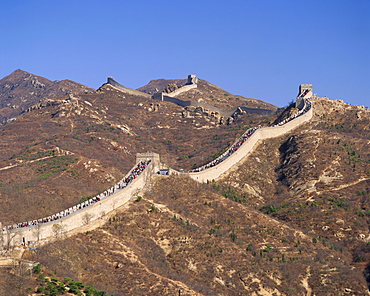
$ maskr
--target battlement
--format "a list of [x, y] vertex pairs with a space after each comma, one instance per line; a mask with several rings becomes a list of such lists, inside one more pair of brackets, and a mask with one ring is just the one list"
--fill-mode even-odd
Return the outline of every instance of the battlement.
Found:
[[148, 152], [144, 153], [137, 153], [136, 156], [136, 163], [138, 163], [142, 161], [146, 161], [150, 159], [152, 164], [151, 168], [148, 169], [152, 174], [155, 173], [162, 168], [161, 166], [160, 155], [157, 153], [151, 152]]
[[158, 153], [151, 152], [148, 152], [144, 153], [137, 153], [136, 156], [136, 163], [137, 163], [141, 161], [146, 161], [150, 159], [152, 160], [152, 162], [160, 161], [160, 157]]

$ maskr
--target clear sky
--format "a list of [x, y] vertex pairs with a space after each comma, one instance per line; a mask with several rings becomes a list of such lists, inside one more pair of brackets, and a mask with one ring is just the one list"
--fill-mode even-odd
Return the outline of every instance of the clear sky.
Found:
[[216, 84], [232, 93], [261, 99], [279, 106], [284, 106], [297, 96], [299, 84], [312, 82], [316, 95], [343, 100], [348, 103], [370, 107], [370, 0], [220, 0], [179, 1], [175, 0], [114, 0], [108, 1], [88, 0], [16, 0], [10, 1], [0, 0], [0, 79], [15, 70], [20, 69], [54, 80], [70, 79], [94, 88], [106, 82], [107, 76], [112, 76], [126, 87], [137, 88], [146, 84], [152, 79], [163, 78], [186, 78], [188, 74], [195, 74], [200, 78]]

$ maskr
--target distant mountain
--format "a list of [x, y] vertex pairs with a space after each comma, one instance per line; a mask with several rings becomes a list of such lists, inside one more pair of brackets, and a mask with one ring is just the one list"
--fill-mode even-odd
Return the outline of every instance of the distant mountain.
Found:
[[95, 90], [91, 88], [70, 80], [55, 81], [51, 81], [43, 77], [32, 74], [19, 69], [0, 80], [0, 125], [4, 124], [11, 119], [16, 117], [29, 107], [42, 101], [48, 98], [54, 98], [64, 96], [70, 94], [76, 94], [84, 92], [95, 92]]

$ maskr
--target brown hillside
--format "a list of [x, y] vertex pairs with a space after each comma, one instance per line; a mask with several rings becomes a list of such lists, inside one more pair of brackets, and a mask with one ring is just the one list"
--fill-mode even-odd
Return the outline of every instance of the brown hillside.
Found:
[[[214, 119], [202, 114], [190, 117], [183, 117], [183, 108], [168, 102], [158, 102], [143, 97], [126, 94], [106, 84], [98, 93], [82, 94], [76, 97], [53, 100], [34, 106], [32, 111], [24, 114], [0, 129], [2, 137], [0, 153], [0, 194], [1, 202], [0, 213], [3, 223], [7, 224], [46, 216], [76, 204], [84, 196], [94, 195], [104, 190], [121, 178], [134, 164], [136, 152], [154, 151], [161, 154], [163, 161], [172, 167], [187, 170], [205, 163], [215, 158], [229, 146], [248, 127], [269, 122], [270, 118], [257, 115], [245, 115], [238, 117], [231, 125], [219, 125]], [[12, 210], [17, 207], [21, 212]]]
[[70, 94], [76, 94], [84, 92], [93, 92], [96, 90], [70, 80], [55, 81], [51, 81], [43, 77], [38, 76], [18, 69], [0, 80], [0, 124], [4, 124], [12, 118], [15, 118], [31, 106], [42, 101], [47, 98], [54, 98], [64, 96]]
[[[254, 209], [223, 197], [209, 185], [201, 185], [185, 177], [169, 177], [163, 179], [159, 179], [142, 200], [131, 204], [129, 208], [109, 219], [105, 226], [97, 230], [58, 241], [28, 254], [27, 258], [41, 262], [48, 273], [55, 273], [60, 279], [67, 276], [115, 295], [308, 295], [342, 295], [347, 291], [353, 291], [353, 295], [364, 295], [367, 289], [365, 280], [360, 271], [352, 268], [349, 253], [345, 250], [334, 249], [320, 241], [316, 242], [314, 236], [265, 215]], [[344, 278], [352, 280], [343, 282]]]
[[243, 96], [234, 95], [211, 83], [207, 81], [202, 79], [198, 79], [198, 87], [189, 91], [181, 94], [177, 97], [184, 100], [193, 100], [210, 104], [217, 107], [225, 110], [229, 110], [234, 108], [238, 106], [245, 106], [251, 108], [257, 108], [273, 110], [277, 110], [277, 106], [263, 101], [258, 99], [247, 98]]

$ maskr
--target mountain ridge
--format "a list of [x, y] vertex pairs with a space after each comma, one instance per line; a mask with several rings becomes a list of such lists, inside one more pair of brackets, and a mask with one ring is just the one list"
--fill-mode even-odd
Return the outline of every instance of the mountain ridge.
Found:
[[71, 94], [77, 94], [81, 92], [94, 92], [95, 90], [91, 88], [75, 82], [69, 79], [52, 81], [46, 78], [32, 74], [22, 70], [18, 69], [0, 80], [0, 124], [4, 124], [11, 119], [16, 117], [34, 104], [38, 103], [46, 98], [55, 98]]

